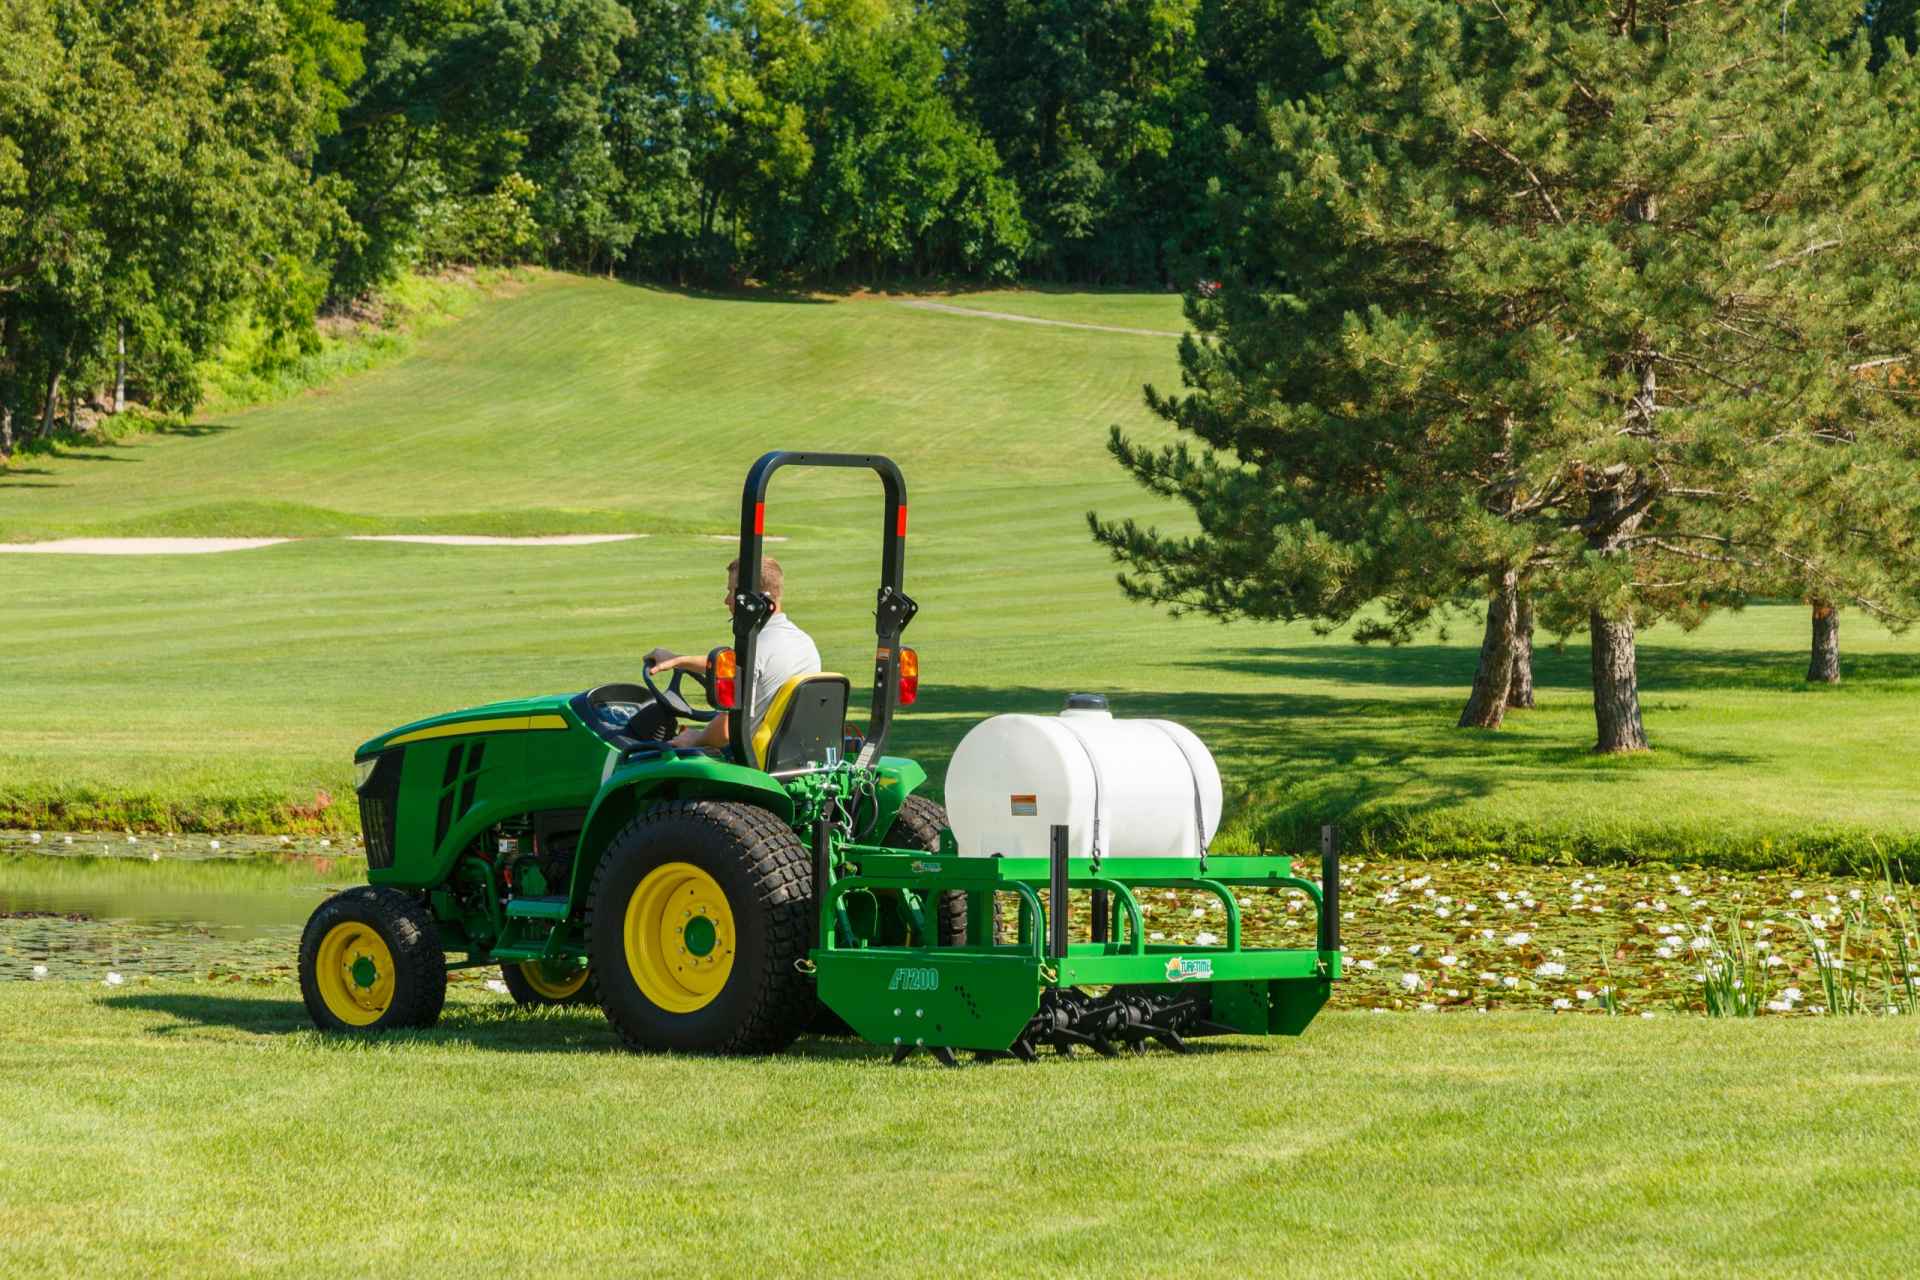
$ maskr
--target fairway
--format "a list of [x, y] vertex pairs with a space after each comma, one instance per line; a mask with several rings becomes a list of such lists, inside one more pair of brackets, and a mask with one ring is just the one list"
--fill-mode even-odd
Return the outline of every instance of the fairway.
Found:
[[882, 1050], [842, 1041], [805, 1041], [782, 1058], [729, 1061], [620, 1054], [598, 1012], [525, 1014], [497, 1001], [455, 997], [439, 1030], [360, 1043], [318, 1037], [289, 986], [9, 984], [0, 995], [0, 1127], [0, 1267], [7, 1275], [210, 1273], [271, 1276], [496, 1274], [981, 1275], [1531, 1274], [1894, 1275], [1909, 1271], [1920, 1207], [1920, 1045], [1898, 1020], [1717, 1022], [1498, 1015], [1441, 1017], [1327, 1014], [1299, 1041], [1219, 1041], [1188, 1057], [1044, 1060], [1040, 1066], [886, 1067]]
[[[1640, 667], [1654, 754], [1637, 760], [1593, 759], [1584, 638], [1539, 655], [1540, 706], [1492, 737], [1451, 728], [1473, 670], [1477, 625], [1393, 651], [1293, 627], [1180, 619], [1123, 601], [1083, 522], [1088, 508], [1181, 523], [1185, 514], [1132, 488], [1103, 453], [1109, 424], [1154, 435], [1138, 387], [1177, 383], [1172, 340], [954, 316], [892, 301], [702, 297], [543, 273], [424, 337], [410, 357], [290, 401], [216, 418], [193, 432], [90, 447], [9, 473], [0, 527], [8, 538], [176, 534], [307, 537], [303, 541], [217, 555], [0, 557], [8, 604], [0, 619], [7, 697], [0, 700], [0, 818], [11, 824], [170, 830], [351, 829], [351, 749], [378, 731], [442, 709], [629, 678], [650, 646], [705, 651], [725, 633], [720, 589], [743, 469], [765, 447], [882, 450], [902, 463], [912, 507], [907, 586], [924, 606], [909, 635], [924, 655], [923, 700], [899, 720], [895, 745], [925, 759], [937, 790], [946, 756], [970, 724], [999, 711], [1050, 711], [1069, 689], [1108, 691], [1122, 714], [1166, 716], [1194, 726], [1222, 761], [1230, 799], [1226, 847], [1306, 845], [1323, 820], [1345, 821], [1355, 842], [1403, 852], [1492, 849], [1521, 856], [1835, 865], [1914, 850], [1920, 782], [1907, 734], [1920, 668], [1912, 643], [1848, 616], [1844, 686], [1804, 688], [1805, 611], [1773, 605], [1643, 636]], [[814, 475], [775, 483], [767, 528], [790, 574], [792, 615], [819, 638], [829, 665], [859, 671], [867, 661], [878, 498], [856, 480]], [[1180, 327], [1173, 296], [986, 293], [946, 302], [1106, 324]], [[642, 532], [647, 538], [590, 547], [450, 547], [346, 541], [338, 533]]]

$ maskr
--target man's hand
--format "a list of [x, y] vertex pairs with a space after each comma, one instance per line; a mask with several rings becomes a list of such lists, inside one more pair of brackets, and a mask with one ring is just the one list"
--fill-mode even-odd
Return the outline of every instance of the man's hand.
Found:
[[645, 658], [646, 669], [650, 672], [661, 669], [673, 669], [665, 665], [678, 657], [673, 651], [664, 647], [656, 647]]

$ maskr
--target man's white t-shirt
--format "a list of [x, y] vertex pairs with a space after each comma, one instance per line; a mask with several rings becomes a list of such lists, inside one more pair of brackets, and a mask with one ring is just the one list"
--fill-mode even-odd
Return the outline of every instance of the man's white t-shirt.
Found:
[[787, 681], [795, 676], [819, 672], [822, 668], [820, 656], [814, 642], [782, 611], [772, 615], [758, 633], [755, 650], [753, 704], [751, 720], [752, 732], [757, 732], [774, 698]]

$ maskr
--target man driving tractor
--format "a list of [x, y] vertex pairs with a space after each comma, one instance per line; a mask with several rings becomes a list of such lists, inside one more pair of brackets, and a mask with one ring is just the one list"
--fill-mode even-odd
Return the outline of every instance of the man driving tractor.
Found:
[[[773, 601], [773, 612], [761, 629], [755, 647], [753, 698], [749, 721], [749, 738], [758, 729], [778, 691], [793, 677], [823, 670], [815, 642], [783, 612], [783, 571], [778, 561], [768, 555], [761, 560], [761, 588]], [[729, 741], [729, 716], [719, 716], [705, 724], [686, 728], [671, 740], [675, 747], [725, 748]], [[703, 655], [679, 655], [663, 647], [650, 652], [646, 660], [649, 672], [655, 674], [684, 670], [703, 677], [708, 673], [708, 658]], [[728, 581], [725, 601], [730, 617], [734, 611], [739, 562], [736, 558], [728, 567]]]

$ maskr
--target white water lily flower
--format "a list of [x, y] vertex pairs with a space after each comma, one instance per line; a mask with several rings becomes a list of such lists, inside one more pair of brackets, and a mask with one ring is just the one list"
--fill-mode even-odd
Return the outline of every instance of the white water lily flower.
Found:
[[1437, 1012], [1437, 1006], [1432, 1003], [1424, 1003], [1419, 1006], [1419, 1011], [1425, 1013]]
[[1645, 911], [1649, 909], [1649, 904], [1644, 900], [1634, 902], [1633, 910], [1638, 911]]
[[1789, 895], [1790, 900], [1798, 901], [1805, 897], [1805, 892], [1797, 888], [1791, 891]]
[[1589, 1001], [1595, 998], [1595, 993], [1585, 989], [1578, 989], [1575, 994], [1577, 998], [1583, 1001]]
[[1763, 963], [1765, 967], [1782, 967], [1787, 963], [1776, 954], [1770, 954], [1765, 957]]
[[279, 843], [283, 845], [291, 844], [290, 837], [283, 835], [279, 837]]
[[1443, 966], [1448, 967], [1452, 967], [1458, 964], [1458, 957], [1449, 954], [1438, 957], [1438, 963]]
[[1483, 929], [1478, 932], [1480, 937], [1486, 940], [1492, 940], [1495, 936], [1495, 931], [1491, 929]]
[[1822, 915], [1818, 914], [1814, 914], [1809, 917], [1809, 922], [1814, 929], [1824, 930], [1827, 926], [1827, 919]]
[[1522, 931], [1513, 933], [1506, 937], [1505, 944], [1510, 947], [1518, 947], [1526, 945], [1531, 939], [1531, 933]]
[[1370, 959], [1363, 959], [1357, 962], [1357, 967], [1363, 970], [1372, 971], [1377, 969], [1377, 963]]
[[1574, 893], [1571, 898], [1571, 903], [1578, 904], [1583, 902], [1585, 897], [1584, 893]]
[[32, 967], [31, 974], [32, 978], [37, 980], [45, 978], [48, 974], [48, 967], [44, 964], [36, 964]]
[[488, 979], [484, 984], [487, 990], [500, 994], [510, 994], [509, 989], [505, 983], [499, 979]]
[[1798, 987], [1790, 986], [1781, 991], [1781, 998], [1790, 1002], [1796, 1002], [1803, 999], [1803, 993]]
[[330, 839], [323, 839], [319, 842], [322, 848], [331, 847], [331, 843]]
[[1535, 972], [1536, 976], [1545, 977], [1563, 976], [1567, 972], [1565, 964], [1552, 961], [1546, 961], [1536, 968]]
[[161, 855], [157, 850], [149, 853], [149, 860], [156, 863], [161, 860]]
[[1519, 978], [1512, 976], [1506, 976], [1501, 979], [1502, 986], [1509, 989], [1517, 988], [1519, 984]]
[[221, 842], [218, 840], [212, 840], [210, 843], [210, 848], [216, 851], [221, 848]]
[[1212, 946], [1217, 944], [1219, 940], [1217, 936], [1210, 932], [1201, 932], [1196, 935], [1194, 942], [1198, 946]]
[[[1164, 940], [1166, 935], [1162, 932], [1154, 932], [1149, 935], [1150, 941], [1159, 941]], [[1362, 962], [1363, 965], [1368, 962]]]
[[1435, 912], [1436, 918], [1445, 919], [1450, 918], [1451, 912], [1446, 907], [1436, 907]]
[[111, 971], [106, 974], [104, 981], [106, 985], [113, 986], [118, 986], [124, 984], [124, 978], [120, 973]]
[[1639, 1016], [1643, 1019], [1650, 1020], [1654, 1019], [1655, 1015], [1652, 1011], [1643, 1011]]
[[1713, 944], [1712, 938], [1707, 935], [1700, 935], [1692, 938], [1688, 944], [1690, 950], [1697, 952], [1709, 950]]
[[1420, 979], [1416, 974], [1402, 972], [1400, 979], [1400, 984], [1405, 990], [1412, 991], [1417, 989], [1420, 985]]
[[1792, 1011], [1793, 1007], [1791, 1003], [1776, 1000], [1767, 1002], [1765, 1006], [1767, 1010], [1771, 1011], [1784, 1013]]
[[1491, 972], [1484, 972], [1479, 975], [1479, 979], [1483, 982], [1493, 984], [1497, 984], [1500, 980], [1499, 975]]
[[129, 832], [126, 838], [126, 843], [131, 844], [137, 843], [137, 837]]
[[1563, 997], [1557, 998], [1552, 1002], [1552, 1007], [1557, 1010], [1564, 1010], [1572, 1008], [1572, 1002], [1568, 999]]
[[1860, 901], [1863, 896], [1862, 891], [1857, 888], [1849, 890], [1848, 895], [1849, 899], [1855, 901]]
[[1207, 914], [1204, 907], [1196, 907], [1191, 910], [1191, 916], [1194, 918], [1203, 918]]
[[73, 839], [71, 835], [64, 835], [62, 839], [63, 844], [71, 845], [73, 843]]
[[1408, 945], [1406, 949], [1407, 953], [1411, 955], [1419, 955], [1423, 952], [1424, 944], [1418, 943]]
[[29, 838], [31, 843], [40, 843], [42, 838], [40, 832], [32, 832]]

